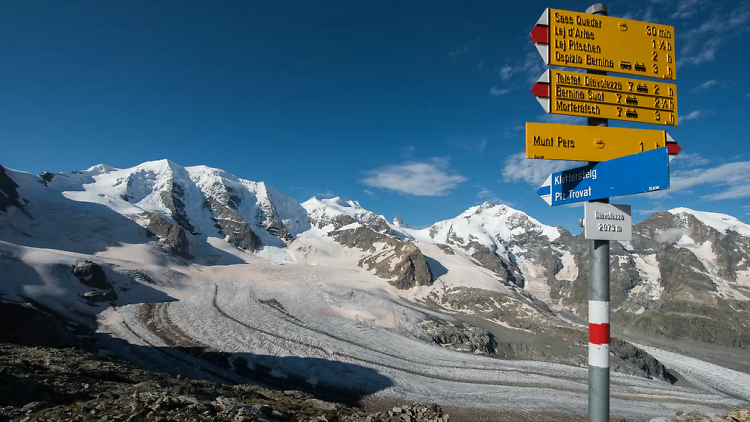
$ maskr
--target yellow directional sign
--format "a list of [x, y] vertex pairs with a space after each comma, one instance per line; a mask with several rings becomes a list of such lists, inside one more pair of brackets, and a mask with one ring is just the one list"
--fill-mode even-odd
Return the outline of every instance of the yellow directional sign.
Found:
[[547, 70], [531, 90], [548, 113], [602, 118], [677, 126], [677, 117], [676, 87], [674, 84], [627, 78], [553, 70]]
[[547, 9], [540, 19], [531, 35], [543, 55], [547, 54], [546, 60], [548, 65], [572, 67], [645, 76], [654, 78], [676, 80], [675, 39], [674, 27], [670, 26], [605, 16], [553, 9]]
[[673, 139], [663, 130], [651, 130], [605, 127], [536, 123], [526, 122], [526, 154], [527, 158], [597, 162], [609, 160], [663, 147], [668, 147], [670, 155], [678, 153], [681, 149]]

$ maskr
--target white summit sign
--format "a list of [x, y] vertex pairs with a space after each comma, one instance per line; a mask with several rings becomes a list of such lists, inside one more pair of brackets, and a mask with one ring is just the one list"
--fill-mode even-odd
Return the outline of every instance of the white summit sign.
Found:
[[595, 202], [584, 202], [585, 216], [583, 222], [584, 227], [585, 239], [604, 240], [630, 241], [632, 238], [632, 229], [631, 206], [627, 205], [614, 204]]

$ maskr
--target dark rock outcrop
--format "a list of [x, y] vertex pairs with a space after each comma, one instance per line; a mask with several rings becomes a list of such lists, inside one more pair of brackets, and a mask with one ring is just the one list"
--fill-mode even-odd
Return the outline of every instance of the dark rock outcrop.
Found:
[[79, 260], [73, 270], [73, 274], [84, 284], [90, 287], [105, 290], [112, 289], [112, 285], [107, 279], [106, 273], [100, 265], [86, 260]]
[[[610, 352], [616, 357], [624, 361], [633, 366], [646, 376], [652, 378], [665, 380], [671, 383], [675, 383], [678, 379], [672, 375], [662, 363], [643, 350], [636, 347], [629, 343], [617, 338], [611, 338], [610, 343]], [[612, 370], [619, 372], [624, 372], [615, 365]]]
[[190, 259], [189, 248], [189, 244], [186, 233], [182, 228], [169, 223], [165, 219], [158, 215], [150, 212], [143, 212], [140, 217], [149, 220], [145, 227], [148, 234], [159, 237], [161, 241], [169, 247], [170, 252], [183, 258]]
[[217, 193], [213, 196], [207, 196], [203, 208], [207, 208], [211, 211], [215, 225], [221, 235], [225, 236], [228, 242], [241, 249], [253, 251], [260, 249], [262, 245], [262, 241], [258, 235], [253, 231], [249, 223], [235, 211], [242, 199], [234, 192], [232, 188], [218, 181], [212, 186], [211, 191]]
[[18, 186], [10, 177], [6, 172], [4, 167], [0, 166], [0, 211], [5, 212], [7, 211], [8, 207], [12, 206], [22, 208], [22, 204], [18, 201], [19, 197], [17, 190]]
[[169, 182], [168, 188], [160, 193], [160, 198], [162, 202], [170, 211], [175, 222], [182, 228], [192, 234], [199, 234], [194, 226], [190, 222], [185, 211], [184, 196], [184, 189], [172, 178]]
[[41, 173], [40, 176], [46, 183], [48, 183], [52, 181], [55, 175], [54, 173], [50, 173], [45, 171]]
[[456, 324], [451, 324], [446, 322], [440, 323], [433, 321], [427, 321], [421, 324], [422, 328], [434, 343], [450, 349], [488, 355], [494, 353], [497, 346], [495, 342], [492, 334], [474, 327], [462, 323]]
[[89, 292], [84, 294], [84, 297], [87, 301], [96, 303], [101, 302], [109, 302], [114, 301], [118, 299], [118, 297], [116, 293], [113, 289], [109, 289], [109, 290]]
[[471, 257], [478, 261], [481, 266], [490, 270], [512, 283], [520, 287], [524, 287], [524, 278], [521, 272], [516, 265], [512, 262], [499, 256], [496, 252], [485, 246], [477, 242], [472, 241], [467, 245], [466, 249], [473, 250]]
[[[365, 267], [369, 270], [375, 270], [375, 274], [382, 278], [387, 279], [390, 284], [400, 289], [409, 289], [416, 286], [423, 286], [432, 284], [433, 276], [428, 264], [420, 249], [411, 241], [405, 242], [375, 231], [368, 227], [361, 226], [355, 229], [340, 230], [329, 233], [332, 237], [342, 245], [356, 248], [373, 253], [369, 256], [364, 258], [359, 262], [360, 266]], [[384, 249], [376, 250], [376, 243], [383, 243]]]

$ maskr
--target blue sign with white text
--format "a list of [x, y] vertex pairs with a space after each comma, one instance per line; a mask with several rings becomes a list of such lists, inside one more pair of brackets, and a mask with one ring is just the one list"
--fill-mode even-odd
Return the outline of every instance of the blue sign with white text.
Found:
[[538, 191], [539, 195], [551, 206], [559, 205], [667, 189], [669, 188], [669, 162], [668, 151], [666, 147], [656, 149], [606, 161], [590, 164], [586, 166], [551, 174]]

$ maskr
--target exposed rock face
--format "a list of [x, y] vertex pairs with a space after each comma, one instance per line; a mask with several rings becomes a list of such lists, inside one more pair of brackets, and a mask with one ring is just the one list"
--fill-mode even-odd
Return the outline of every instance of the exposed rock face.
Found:
[[517, 266], [507, 260], [502, 258], [489, 248], [474, 241], [468, 243], [466, 248], [472, 251], [471, 256], [479, 262], [481, 266], [490, 270], [498, 274], [505, 279], [520, 287], [524, 287], [524, 278]]
[[[635, 367], [641, 373], [648, 377], [665, 380], [671, 383], [674, 383], [678, 380], [668, 371], [664, 365], [652, 356], [643, 350], [636, 347], [629, 343], [617, 338], [611, 338], [610, 345], [610, 351], [616, 357]], [[620, 372], [626, 372], [614, 365], [613, 370]]]
[[495, 342], [492, 334], [464, 324], [456, 325], [445, 322], [441, 323], [434, 321], [427, 321], [421, 324], [421, 325], [426, 334], [430, 337], [432, 341], [444, 347], [456, 350], [479, 354], [484, 354], [488, 355], [494, 353], [497, 346]]
[[[721, 232], [687, 212], [659, 212], [633, 227], [633, 240], [629, 243], [611, 242], [610, 281], [613, 324], [634, 329], [646, 334], [685, 339], [690, 339], [732, 347], [748, 347], [750, 343], [750, 329], [745, 322], [750, 318], [750, 289], [741, 277], [750, 278], [750, 238], [732, 230]], [[578, 268], [583, 268], [575, 280], [550, 281], [551, 298], [584, 318], [587, 312], [588, 280], [588, 243], [580, 236], [561, 238], [561, 249], [570, 251]]]
[[107, 279], [106, 274], [101, 266], [90, 261], [84, 260], [79, 260], [73, 270], [73, 274], [84, 284], [90, 287], [105, 290], [112, 289], [112, 285]]
[[19, 199], [19, 195], [17, 191], [18, 186], [7, 174], [4, 167], [0, 166], [0, 211], [6, 212], [9, 206], [14, 206], [22, 209], [22, 206], [18, 200]]
[[235, 211], [241, 201], [241, 197], [234, 192], [233, 188], [227, 186], [216, 180], [211, 189], [212, 194], [206, 194], [206, 200], [204, 207], [210, 209], [215, 223], [215, 227], [219, 230], [220, 234], [226, 237], [227, 241], [239, 248], [252, 251], [258, 250], [262, 245], [262, 241], [251, 228], [249, 223]]
[[170, 252], [183, 258], [190, 259], [189, 249], [189, 245], [186, 233], [182, 228], [171, 224], [158, 215], [150, 212], [144, 212], [139, 216], [143, 219], [148, 221], [145, 228], [149, 234], [159, 237], [161, 241], [169, 247]]
[[55, 175], [52, 173], [50, 173], [45, 171], [41, 173], [40, 176], [44, 181], [49, 183], [50, 182], [52, 181]]
[[433, 276], [424, 256], [419, 248], [412, 241], [404, 242], [381, 233], [376, 232], [368, 227], [361, 226], [355, 229], [340, 230], [329, 233], [332, 237], [344, 246], [354, 247], [362, 250], [372, 252], [370, 256], [363, 258], [358, 265], [365, 267], [369, 270], [375, 270], [375, 274], [382, 278], [387, 279], [389, 283], [400, 289], [409, 289], [416, 286], [423, 286], [432, 284]]
[[162, 191], [160, 194], [160, 198], [163, 203], [171, 213], [173, 218], [177, 224], [185, 230], [193, 234], [198, 234], [197, 230], [191, 223], [185, 211], [184, 196], [184, 190], [172, 177], [168, 183], [167, 189]]

